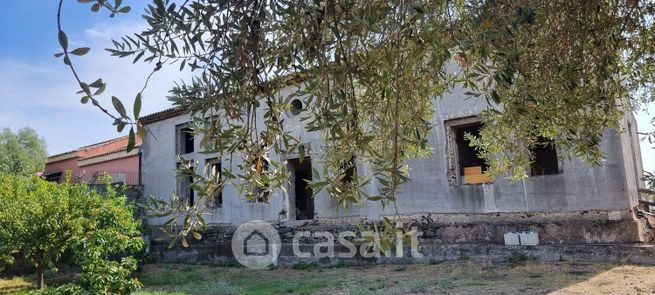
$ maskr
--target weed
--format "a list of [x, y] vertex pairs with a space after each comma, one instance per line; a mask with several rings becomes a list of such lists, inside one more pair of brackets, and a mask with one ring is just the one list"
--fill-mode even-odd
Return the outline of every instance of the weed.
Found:
[[412, 293], [425, 293], [427, 292], [429, 287], [429, 283], [428, 282], [424, 282], [418, 281], [420, 282], [415, 282], [412, 284], [411, 284], [409, 289], [411, 292]]
[[220, 267], [233, 268], [231, 267], [238, 268], [243, 266], [238, 262], [239, 261], [234, 260], [226, 260], [222, 261], [212, 261], [199, 263], [202, 265], [212, 267]]
[[302, 261], [298, 261], [300, 262], [295, 263], [291, 268], [295, 270], [311, 270], [320, 268], [320, 266], [318, 263], [314, 262], [306, 263], [308, 262]]
[[440, 289], [449, 290], [454, 288], [455, 286], [451, 278], [442, 278], [438, 280], [437, 279], [436, 286]]
[[507, 263], [511, 266], [513, 266], [524, 265], [526, 262], [535, 260], [536, 259], [532, 256], [523, 252], [518, 251], [514, 251], [507, 259]]
[[427, 262], [428, 265], [435, 265], [440, 264], [444, 262], [443, 260], [439, 260], [431, 258]]
[[346, 294], [353, 295], [370, 295], [377, 294], [377, 292], [375, 292], [367, 288], [360, 285], [356, 285], [354, 286], [349, 286], [346, 291]]
[[336, 262], [330, 265], [329, 264], [329, 268], [343, 268], [348, 266], [348, 264], [343, 260], [337, 260]]

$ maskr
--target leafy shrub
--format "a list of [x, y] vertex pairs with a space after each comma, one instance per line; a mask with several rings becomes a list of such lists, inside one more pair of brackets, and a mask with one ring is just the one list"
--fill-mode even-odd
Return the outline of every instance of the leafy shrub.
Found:
[[0, 260], [11, 264], [15, 256], [22, 255], [38, 270], [40, 287], [44, 286], [44, 274], [47, 269], [56, 270], [55, 266], [66, 252], [72, 255], [72, 261], [82, 269], [83, 273], [73, 284], [68, 284], [46, 291], [55, 294], [94, 294], [98, 293], [127, 294], [141, 286], [138, 281], [130, 277], [137, 266], [137, 261], [132, 256], [142, 250], [144, 243], [139, 230], [141, 224], [133, 215], [133, 207], [127, 204], [126, 198], [117, 194], [114, 188], [109, 186], [102, 194], [83, 184], [54, 183], [35, 177], [26, 177], [0, 173], [0, 253]]

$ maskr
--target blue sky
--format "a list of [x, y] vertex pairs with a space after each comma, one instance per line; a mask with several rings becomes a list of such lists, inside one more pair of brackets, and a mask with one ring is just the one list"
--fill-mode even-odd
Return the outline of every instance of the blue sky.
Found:
[[[60, 50], [57, 40], [56, 18], [57, 0], [26, 0], [11, 2], [0, 11], [0, 25], [5, 29], [0, 36], [0, 110], [0, 126], [15, 130], [25, 126], [33, 127], [47, 141], [49, 155], [74, 149], [78, 147], [120, 136], [111, 124], [112, 120], [91, 106], [79, 103], [80, 96], [75, 93], [77, 84], [70, 72], [60, 59], [55, 59], [52, 55]], [[107, 12], [92, 13], [88, 4], [80, 4], [75, 0], [64, 0], [63, 13], [63, 28], [69, 39], [70, 47], [91, 47], [91, 52], [83, 57], [75, 57], [73, 61], [83, 81], [91, 82], [101, 77], [109, 84], [100, 102], [111, 110], [110, 95], [118, 96], [127, 104], [131, 104], [135, 95], [141, 89], [144, 80], [154, 65], [144, 64], [132, 64], [130, 60], [112, 57], [103, 49], [111, 46], [111, 39], [146, 28], [141, 13], [149, 1], [125, 0], [123, 5], [132, 5], [132, 12], [110, 18]], [[157, 73], [152, 79], [144, 95], [142, 115], [170, 107], [170, 103], [165, 99], [168, 90], [175, 81], [179, 81], [182, 75], [175, 67], [168, 67]]]
[[[14, 130], [26, 126], [34, 128], [47, 141], [49, 155], [74, 149], [78, 147], [120, 136], [112, 125], [112, 121], [94, 108], [79, 103], [75, 80], [60, 60], [52, 56], [58, 51], [56, 21], [57, 0], [23, 0], [12, 1], [0, 10], [0, 26], [5, 28], [0, 36], [0, 111], [0, 127], [9, 127]], [[124, 60], [109, 56], [103, 49], [111, 46], [111, 39], [145, 28], [145, 22], [141, 18], [141, 13], [149, 1], [123, 0], [124, 5], [132, 6], [132, 12], [110, 18], [106, 12], [92, 13], [88, 4], [80, 4], [73, 0], [64, 0], [63, 19], [63, 28], [68, 34], [70, 47], [88, 46], [93, 49], [85, 56], [73, 60], [83, 80], [91, 82], [101, 76], [109, 85], [101, 102], [111, 109], [110, 95], [115, 95], [130, 103], [140, 88], [153, 65], [143, 64], [133, 65], [130, 60]], [[172, 83], [188, 75], [177, 72], [177, 66], [162, 69], [153, 77], [144, 95], [142, 115], [167, 108], [171, 105], [165, 98]], [[646, 170], [655, 170], [655, 151], [645, 140], [642, 144], [642, 157]], [[655, 107], [650, 106], [650, 114], [642, 111], [637, 116], [639, 130], [646, 131], [653, 129], [648, 120], [655, 115]]]

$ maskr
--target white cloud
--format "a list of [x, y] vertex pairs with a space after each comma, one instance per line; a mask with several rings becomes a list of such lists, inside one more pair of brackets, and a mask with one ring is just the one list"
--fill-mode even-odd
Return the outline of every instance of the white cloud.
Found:
[[[35, 128], [40, 135], [46, 138], [49, 146], [48, 151], [52, 154], [74, 149], [81, 146], [119, 136], [108, 117], [90, 105], [82, 105], [79, 101], [80, 95], [76, 94], [77, 84], [72, 74], [60, 59], [56, 59], [50, 54], [45, 58], [36, 58], [32, 60], [0, 59], [0, 126], [7, 126], [13, 129], [28, 126]], [[73, 62], [82, 80], [89, 83], [100, 77], [108, 84], [105, 92], [100, 98], [101, 104], [108, 109], [113, 109], [110, 99], [112, 95], [121, 98], [129, 111], [136, 93], [143, 87], [146, 78], [153, 68], [155, 64], [133, 63], [131, 58], [120, 59], [109, 55], [104, 49], [112, 46], [111, 39], [142, 30], [145, 24], [125, 21], [108, 24], [100, 24], [86, 30], [82, 39], [75, 40], [71, 38], [70, 46], [87, 46], [92, 48], [90, 53], [82, 57], [74, 57]], [[190, 72], [180, 73], [176, 65], [159, 70], [151, 79], [143, 97], [142, 115], [168, 108], [172, 104], [165, 98], [174, 82], [184, 77], [190, 77]]]

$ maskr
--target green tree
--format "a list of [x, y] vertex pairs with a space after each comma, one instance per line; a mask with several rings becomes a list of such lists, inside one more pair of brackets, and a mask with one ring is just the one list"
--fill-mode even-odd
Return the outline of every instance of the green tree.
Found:
[[[489, 108], [483, 115], [485, 124], [480, 137], [472, 140], [490, 165], [490, 171], [517, 180], [523, 178], [533, 156], [530, 151], [545, 138], [556, 142], [567, 156], [576, 156], [598, 165], [603, 157], [598, 145], [606, 128], [620, 129], [622, 115], [640, 103], [652, 101], [655, 82], [654, 2], [646, 0], [553, 1], [531, 0], [363, 0], [322, 0], [310, 1], [282, 0], [211, 0], [183, 1], [154, 0], [143, 16], [148, 25], [145, 30], [114, 41], [111, 55], [153, 65], [153, 73], [168, 64], [193, 70], [194, 79], [178, 83], [171, 91], [171, 101], [194, 117], [194, 132], [203, 136], [204, 149], [225, 158], [237, 155], [246, 160], [236, 171], [225, 170], [219, 183], [185, 167], [180, 171], [196, 178], [194, 185], [201, 195], [229, 181], [241, 186], [250, 198], [267, 198], [270, 194], [261, 187], [280, 187], [287, 176], [282, 162], [267, 158], [270, 153], [303, 152], [304, 146], [286, 130], [280, 115], [290, 106], [287, 100], [275, 95], [281, 84], [297, 86], [295, 96], [305, 99], [306, 110], [302, 115], [308, 130], [321, 132], [325, 143], [314, 156], [326, 170], [312, 178], [314, 191], [325, 190], [343, 206], [373, 201], [386, 205], [395, 203], [397, 187], [409, 179], [405, 160], [425, 156], [431, 151], [427, 139], [437, 122], [431, 122], [434, 99], [463, 86], [466, 96], [486, 98]], [[115, 111], [102, 107], [98, 98], [107, 86], [101, 78], [89, 83], [79, 79], [83, 103], [89, 102], [113, 118], [119, 131], [130, 125], [130, 138], [145, 131], [138, 121], [143, 89], [135, 95], [133, 112], [128, 112], [119, 98], [111, 97]], [[88, 52], [88, 48], [68, 49], [68, 40], [59, 16], [59, 39], [62, 51], [57, 54], [74, 73], [73, 57]], [[85, 0], [94, 12], [106, 7], [111, 16], [130, 11], [123, 1]], [[181, 235], [197, 224], [201, 212], [186, 208], [164, 211], [193, 213]], [[371, 197], [360, 188], [376, 178], [381, 190]], [[352, 174], [356, 163], [367, 164], [371, 169]], [[259, 169], [260, 159], [267, 159], [269, 169]]]
[[0, 261], [12, 263], [16, 256], [22, 256], [34, 265], [38, 274], [38, 287], [44, 288], [44, 271], [48, 269], [56, 269], [56, 265], [65, 253], [71, 253], [75, 263], [82, 268], [83, 274], [75, 284], [79, 288], [95, 293], [125, 294], [139, 286], [138, 282], [130, 278], [130, 274], [136, 269], [136, 261], [132, 256], [144, 246], [139, 231], [140, 222], [134, 218], [131, 207], [126, 204], [126, 198], [117, 195], [114, 189], [110, 187], [106, 193], [100, 193], [82, 184], [59, 184], [46, 181], [34, 176], [22, 176], [0, 173]]
[[4, 173], [0, 190], [1, 203], [0, 208], [0, 248], [5, 255], [4, 259], [11, 262], [12, 255], [21, 254], [36, 267], [39, 279], [38, 284], [41, 289], [44, 285], [44, 270], [55, 268], [55, 264], [61, 257], [74, 237], [82, 234], [82, 225], [81, 214], [73, 214], [71, 200], [65, 187], [47, 183], [34, 177], [11, 176]]
[[0, 172], [3, 172], [20, 175], [32, 175], [43, 170], [47, 158], [46, 143], [44, 139], [38, 135], [33, 128], [25, 127], [18, 130], [17, 133], [13, 133], [11, 129], [5, 127], [0, 133]]

